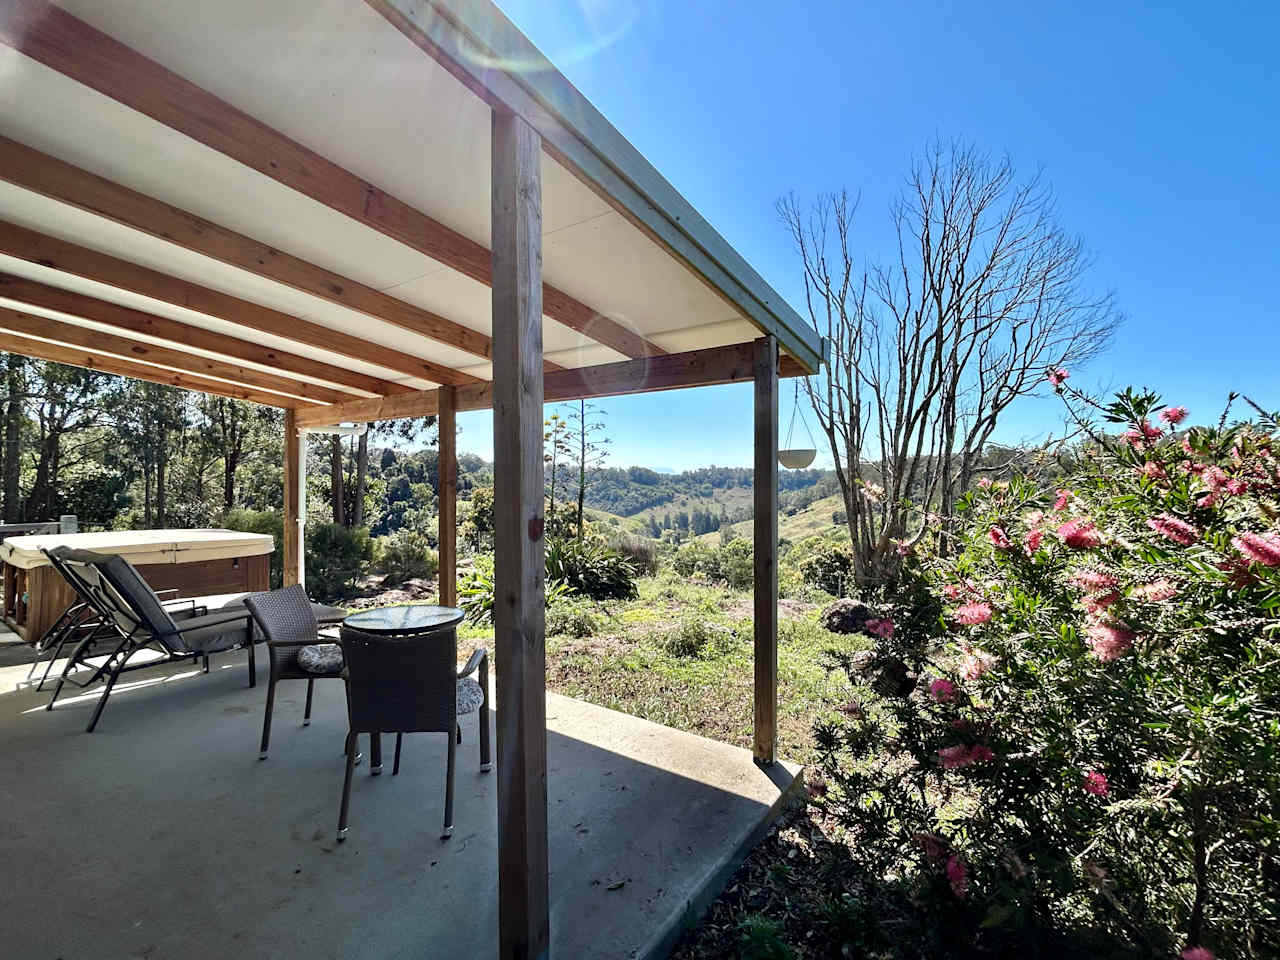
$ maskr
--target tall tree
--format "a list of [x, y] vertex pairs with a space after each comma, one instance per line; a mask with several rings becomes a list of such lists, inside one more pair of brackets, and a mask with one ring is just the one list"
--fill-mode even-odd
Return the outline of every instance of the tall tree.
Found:
[[577, 476], [576, 521], [577, 538], [581, 541], [584, 530], [584, 506], [591, 471], [602, 466], [607, 456], [607, 446], [611, 440], [602, 436], [606, 426], [601, 418], [606, 414], [587, 401], [579, 399], [576, 409], [571, 409], [568, 418], [568, 442]]
[[3, 464], [3, 491], [4, 499], [3, 518], [6, 523], [17, 523], [21, 515], [20, 486], [21, 463], [20, 458], [20, 444], [21, 428], [24, 418], [24, 404], [26, 400], [26, 379], [24, 373], [24, 358], [17, 354], [9, 354], [7, 359], [6, 382], [7, 386], [5, 412]]
[[1110, 295], [1093, 295], [1083, 287], [1090, 260], [1081, 241], [1061, 228], [1052, 194], [1037, 176], [1019, 182], [1011, 163], [961, 143], [934, 142], [911, 168], [905, 188], [890, 209], [897, 240], [895, 257], [887, 263], [860, 268], [851, 240], [856, 204], [844, 193], [819, 197], [806, 213], [793, 196], [781, 199], [777, 209], [799, 252], [811, 322], [830, 339], [833, 355], [824, 379], [805, 381], [808, 395], [829, 444], [845, 504], [858, 585], [889, 580], [896, 574], [899, 544], [913, 542], [923, 528], [922, 512], [931, 510], [948, 517], [956, 497], [969, 485], [982, 451], [1008, 405], [1040, 388], [1047, 370], [1083, 363], [1105, 348], [1120, 318]]

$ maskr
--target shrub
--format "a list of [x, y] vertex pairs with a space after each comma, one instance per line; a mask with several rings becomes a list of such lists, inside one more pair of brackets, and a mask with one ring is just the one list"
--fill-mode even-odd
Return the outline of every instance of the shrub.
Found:
[[[493, 622], [494, 592], [494, 561], [492, 555], [477, 556], [473, 569], [461, 579], [458, 587], [459, 605], [465, 611], [467, 619], [477, 624]], [[564, 583], [550, 580], [546, 583], [544, 601], [548, 608], [554, 603], [569, 597], [571, 592]]]
[[1098, 436], [1075, 474], [1056, 491], [1040, 491], [1028, 480], [982, 485], [961, 502], [967, 521], [960, 556], [936, 569], [942, 589], [929, 593], [914, 579], [871, 655], [846, 656], [841, 663], [855, 684], [874, 676], [878, 694], [847, 705], [847, 719], [820, 723], [816, 731], [828, 808], [855, 833], [852, 854], [869, 875], [894, 877], [898, 911], [928, 912], [956, 946], [997, 955], [1032, 949], [1061, 953], [1170, 957], [1203, 946], [1221, 958], [1275, 956], [1280, 952], [1280, 818], [1280, 659], [1277, 655], [1280, 599], [1280, 438], [1274, 421], [1174, 434], [1182, 408], [1161, 411], [1170, 429], [1154, 427], [1158, 397], [1126, 391], [1102, 413], [1125, 428], [1120, 441]]
[[353, 590], [357, 579], [361, 576], [372, 556], [372, 544], [367, 528], [351, 528], [332, 523], [308, 525], [306, 532], [306, 583], [308, 592], [313, 598], [323, 601], [347, 597]]
[[718, 549], [700, 540], [694, 540], [678, 548], [673, 559], [673, 567], [680, 576], [691, 577], [699, 574], [709, 580], [726, 582], [732, 588], [740, 590], [749, 588], [753, 581], [753, 553], [751, 541], [737, 537]]
[[596, 606], [588, 600], [567, 597], [555, 601], [548, 605], [546, 616], [546, 634], [551, 635], [564, 635], [576, 638], [584, 638], [596, 635], [600, 631], [602, 619]]
[[608, 549], [602, 540], [588, 536], [579, 540], [573, 537], [548, 539], [545, 556], [547, 580], [563, 582], [570, 591], [596, 600], [633, 598], [637, 595], [636, 570], [629, 559]]
[[675, 570], [681, 577], [689, 577], [696, 573], [700, 573], [711, 579], [721, 579], [720, 555], [717, 549], [700, 540], [693, 540], [677, 548], [672, 561]]
[[389, 536], [379, 539], [377, 560], [390, 585], [396, 585], [411, 579], [429, 578], [435, 575], [438, 569], [438, 553], [431, 548], [427, 537], [423, 532], [407, 528], [402, 528]]
[[274, 548], [270, 557], [269, 574], [269, 582], [272, 589], [281, 587], [283, 580], [283, 518], [281, 513], [276, 511], [254, 511], [246, 509], [235, 508], [226, 512], [222, 522], [223, 527], [231, 530], [271, 535], [274, 540]]
[[669, 654], [676, 657], [689, 658], [725, 654], [732, 646], [736, 636], [730, 628], [710, 618], [704, 610], [685, 614], [676, 630], [662, 634], [658, 641], [660, 647]]
[[803, 582], [835, 597], [843, 596], [852, 582], [853, 562], [852, 552], [848, 544], [818, 537], [811, 537], [795, 545], [788, 557], [799, 557], [795, 566]]
[[622, 531], [612, 531], [608, 541], [609, 549], [627, 558], [638, 576], [651, 576], [656, 574], [658, 566], [658, 546], [655, 541], [646, 537], [638, 536]]

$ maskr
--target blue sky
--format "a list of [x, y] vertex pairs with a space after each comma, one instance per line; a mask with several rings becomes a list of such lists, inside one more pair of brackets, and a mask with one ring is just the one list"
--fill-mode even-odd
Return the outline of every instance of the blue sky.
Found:
[[[994, 152], [1008, 152], [1020, 172], [1041, 170], [1054, 187], [1065, 227], [1084, 236], [1096, 260], [1091, 279], [1097, 290], [1114, 290], [1127, 319], [1108, 355], [1072, 381], [1087, 386], [1149, 385], [1206, 420], [1216, 417], [1227, 390], [1243, 390], [1270, 408], [1280, 408], [1280, 104], [1280, 4], [973, 2], [662, 2], [658, 0], [499, 0], [506, 13], [793, 306], [804, 304], [797, 260], [773, 210], [777, 197], [794, 189], [801, 198], [844, 187], [862, 194], [856, 242], [869, 261], [890, 251], [887, 208], [915, 153], [933, 136], [965, 138]], [[735, 386], [604, 400], [615, 463], [676, 468], [750, 464], [750, 388]], [[1058, 425], [1056, 404], [1032, 400], [1010, 411], [1001, 440], [1033, 438]], [[460, 415], [460, 448], [492, 455], [488, 414]], [[790, 392], [784, 390], [783, 429], [790, 414]]]

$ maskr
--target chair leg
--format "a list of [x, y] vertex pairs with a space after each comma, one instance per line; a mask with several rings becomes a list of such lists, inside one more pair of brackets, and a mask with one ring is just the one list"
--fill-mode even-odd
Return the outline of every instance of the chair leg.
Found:
[[444, 825], [441, 835], [442, 839], [448, 839], [453, 833], [453, 811], [456, 746], [455, 738], [451, 735], [448, 739]]
[[[50, 700], [46, 706], [46, 710], [51, 710], [67, 678], [77, 663], [80, 657], [88, 648], [96, 636], [96, 632], [87, 637], [76, 646], [63, 669]], [[111, 658], [115, 656], [124, 645], [124, 640], [112, 653]], [[101, 669], [95, 673], [95, 678], [101, 671]], [[93, 683], [93, 677], [89, 682]]]
[[401, 752], [403, 733], [398, 732], [396, 736], [393, 767], [393, 776], [398, 775], [400, 766]]
[[201, 656], [203, 661], [202, 672], [208, 674], [210, 670], [210, 665], [209, 656], [205, 654]]
[[86, 729], [86, 733], [93, 733], [107, 701], [117, 679], [123, 669], [129, 657], [123, 656], [108, 677], [102, 694], [96, 705]]
[[311, 722], [311, 717], [313, 697], [314, 678], [308, 678], [303, 725], [308, 727]]
[[260, 760], [267, 759], [274, 701], [274, 697], [277, 679], [276, 672], [273, 664], [269, 677], [263, 728], [260, 750]]
[[370, 776], [379, 776], [382, 772], [381, 732], [370, 733], [371, 749], [371, 759]]
[[248, 686], [253, 689], [256, 685], [256, 659], [255, 646], [251, 638], [248, 644], [248, 660], [249, 682]]
[[456, 724], [456, 743], [460, 745], [462, 743], [463, 737], [462, 730], [460, 722]]
[[350, 793], [352, 784], [357, 744], [357, 736], [355, 732], [348, 732], [346, 746], [346, 765], [337, 836], [337, 843], [345, 840], [348, 830], [348, 824]]
[[[35, 688], [37, 692], [41, 692], [48, 678], [54, 664], [60, 655], [67, 641], [67, 638], [62, 638], [54, 649], [45, 668], [44, 672], [40, 681]], [[35, 665], [33, 663], [33, 671]]]
[[480, 767], [481, 772], [488, 772], [492, 767], [490, 747], [489, 713], [487, 699], [482, 704], [478, 712]]

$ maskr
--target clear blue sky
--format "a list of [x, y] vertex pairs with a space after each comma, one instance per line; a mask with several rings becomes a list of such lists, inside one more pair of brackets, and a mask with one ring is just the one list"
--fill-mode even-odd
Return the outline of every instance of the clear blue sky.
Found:
[[[886, 0], [802, 3], [634, 0], [499, 0], [505, 11], [611, 121], [794, 306], [803, 306], [797, 261], [772, 207], [790, 189], [804, 198], [844, 186], [863, 195], [857, 240], [869, 260], [890, 249], [886, 210], [913, 156], [931, 136], [963, 137], [995, 152], [1007, 151], [1021, 172], [1041, 169], [1055, 188], [1064, 225], [1085, 238], [1097, 261], [1091, 278], [1098, 290], [1112, 289], [1128, 319], [1109, 355], [1072, 382], [1104, 386], [1149, 385], [1206, 420], [1214, 418], [1228, 389], [1245, 390], [1270, 409], [1280, 407], [1280, 53], [1280, 3], [1174, 2], [1151, 4]], [[750, 389], [724, 387], [606, 400], [614, 463], [676, 468], [750, 464]], [[1011, 412], [1002, 439], [1029, 438], [1057, 425], [1054, 403], [1032, 401]], [[492, 455], [488, 414], [461, 415], [461, 449]], [[790, 412], [790, 394], [784, 392], [783, 431]]]

